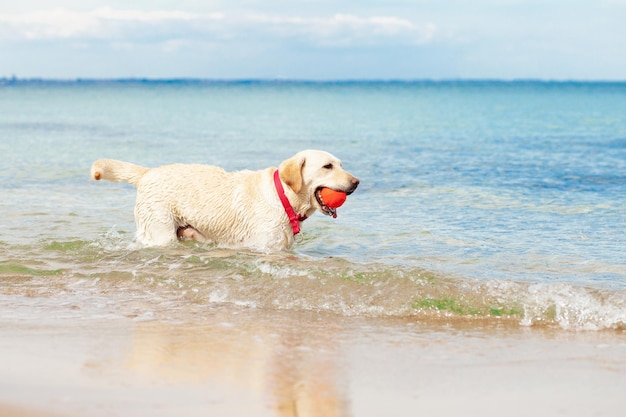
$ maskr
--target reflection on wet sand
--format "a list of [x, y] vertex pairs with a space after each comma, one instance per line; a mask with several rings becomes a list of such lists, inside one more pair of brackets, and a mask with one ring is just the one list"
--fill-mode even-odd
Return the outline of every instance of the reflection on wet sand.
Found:
[[414, 322], [410, 320], [353, 318], [321, 313], [231, 307], [171, 308], [157, 311], [162, 318], [132, 318], [82, 319], [88, 307], [65, 311], [58, 297], [34, 301], [24, 298], [11, 306], [24, 318], [38, 305], [40, 318], [44, 300], [56, 316], [35, 320], [0, 319], [0, 416], [126, 417], [219, 416], [405, 416], [410, 409], [418, 414], [499, 416], [536, 414], [538, 403], [545, 415], [587, 416], [592, 415], [622, 415], [626, 368], [623, 334], [614, 332], [564, 332], [558, 329], [523, 329], [506, 326], [485, 326], [475, 323]]
[[257, 403], [265, 404], [279, 416], [323, 416], [328, 417], [349, 415], [346, 383], [337, 361], [339, 354], [334, 348], [333, 337], [337, 329], [326, 331], [312, 331], [308, 322], [306, 328], [301, 328], [295, 323], [271, 323], [257, 319], [211, 324], [171, 324], [159, 322], [139, 323], [135, 328], [127, 364], [134, 374], [163, 382], [178, 384], [199, 383], [223, 391], [240, 393], [243, 402], [251, 400]]

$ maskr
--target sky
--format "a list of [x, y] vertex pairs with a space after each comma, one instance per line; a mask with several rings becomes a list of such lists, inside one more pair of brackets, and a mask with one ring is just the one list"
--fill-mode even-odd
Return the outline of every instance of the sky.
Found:
[[262, 0], [108, 0], [3, 0], [0, 6], [0, 77], [73, 79], [78, 78], [169, 78], [350, 80], [361, 79], [484, 79], [607, 80], [626, 80], [626, 0]]

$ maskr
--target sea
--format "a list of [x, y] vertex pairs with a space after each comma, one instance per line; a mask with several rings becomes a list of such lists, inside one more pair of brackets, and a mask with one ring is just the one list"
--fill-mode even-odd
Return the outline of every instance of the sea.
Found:
[[[488, 81], [358, 81], [314, 82], [282, 80], [34, 80], [2, 79], [0, 85], [0, 315], [7, 320], [110, 318], [176, 321], [224, 308], [292, 313], [317, 312], [344, 317], [387, 318], [429, 322], [451, 322], [553, 328], [559, 331], [626, 331], [626, 82]], [[335, 154], [362, 183], [332, 218], [318, 213], [306, 221], [293, 249], [279, 253], [257, 253], [192, 242], [180, 242], [167, 247], [144, 248], [135, 241], [133, 211], [135, 191], [131, 185], [92, 181], [89, 172], [93, 160], [107, 157], [151, 167], [174, 163], [200, 163], [221, 166], [227, 170], [260, 169], [276, 165], [303, 149], [321, 149]]]

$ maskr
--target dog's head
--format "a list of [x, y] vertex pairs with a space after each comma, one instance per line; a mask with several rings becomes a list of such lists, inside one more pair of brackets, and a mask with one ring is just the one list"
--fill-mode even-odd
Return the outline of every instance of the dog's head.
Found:
[[311, 207], [317, 208], [325, 215], [336, 216], [336, 209], [324, 205], [320, 195], [321, 188], [329, 188], [336, 191], [344, 192], [348, 195], [355, 191], [359, 183], [359, 179], [343, 169], [341, 161], [330, 153], [316, 150], [305, 150], [282, 162], [279, 167], [280, 178], [286, 184], [302, 199], [306, 199]]

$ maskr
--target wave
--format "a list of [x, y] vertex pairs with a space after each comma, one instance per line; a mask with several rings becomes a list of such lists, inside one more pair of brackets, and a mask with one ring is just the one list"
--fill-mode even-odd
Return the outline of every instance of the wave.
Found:
[[460, 322], [558, 328], [572, 330], [626, 330], [626, 291], [578, 286], [567, 283], [537, 283], [502, 280], [480, 280], [442, 274], [419, 268], [373, 263], [357, 263], [338, 258], [314, 258], [288, 253], [270, 255], [238, 252], [232, 250], [187, 243], [164, 248], [137, 248], [122, 235], [110, 234], [96, 241], [73, 240], [63, 241], [46, 241], [27, 246], [0, 244], [0, 295], [47, 297], [64, 296], [64, 304], [85, 305], [96, 299], [103, 306], [111, 305], [109, 313], [152, 317], [173, 318], [172, 314], [202, 314], [203, 309], [224, 306], [295, 311], [315, 311], [350, 316], [406, 318], [417, 321]]

